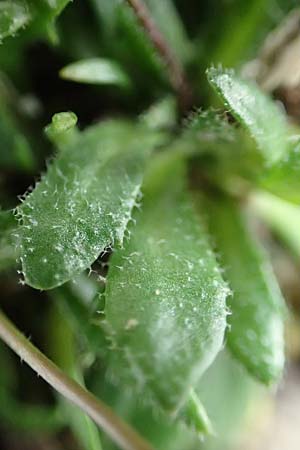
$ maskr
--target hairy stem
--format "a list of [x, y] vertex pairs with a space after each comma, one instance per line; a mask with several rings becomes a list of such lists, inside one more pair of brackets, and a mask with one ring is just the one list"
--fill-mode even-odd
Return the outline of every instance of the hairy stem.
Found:
[[127, 0], [128, 3], [134, 11], [138, 19], [151, 41], [166, 66], [171, 84], [174, 90], [177, 94], [180, 105], [184, 112], [191, 107], [191, 89], [187, 81], [183, 67], [174, 54], [153, 19], [148, 9], [142, 0]]
[[122, 450], [153, 450], [152, 447], [129, 426], [116, 416], [112, 410], [74, 380], [70, 378], [50, 360], [42, 353], [12, 324], [8, 318], [0, 311], [0, 338], [23, 360], [40, 376], [55, 389], [70, 401], [79, 407], [95, 421], [111, 438]]

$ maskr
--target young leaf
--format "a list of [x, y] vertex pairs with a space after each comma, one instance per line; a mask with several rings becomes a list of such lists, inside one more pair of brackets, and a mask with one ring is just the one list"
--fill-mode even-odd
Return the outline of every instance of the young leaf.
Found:
[[225, 198], [209, 202], [207, 209], [210, 215], [209, 219], [211, 231], [216, 241], [217, 248], [220, 253], [221, 261], [225, 269], [225, 274], [233, 293], [229, 301], [231, 312], [229, 319], [230, 326], [227, 335], [227, 343], [233, 353], [256, 378], [267, 384], [277, 381], [280, 377], [284, 366], [284, 338], [283, 334], [284, 304], [280, 291], [270, 265], [258, 243], [251, 236], [234, 202]]
[[274, 102], [259, 90], [257, 86], [240, 78], [232, 71], [210, 68], [207, 72], [208, 80], [232, 113], [250, 133], [262, 153], [267, 164], [271, 165], [283, 157], [289, 149], [289, 131], [285, 115]]
[[60, 285], [74, 277], [92, 264], [106, 247], [122, 244], [125, 231], [138, 195], [142, 178], [143, 168], [150, 151], [161, 138], [156, 134], [143, 127], [120, 121], [109, 121], [90, 128], [79, 136], [73, 144], [63, 150], [50, 166], [35, 189], [18, 209], [21, 222], [21, 259], [25, 280], [32, 287], [43, 289], [50, 289]]
[[138, 391], [143, 393], [143, 398], [149, 397], [167, 410], [174, 410], [184, 403], [191, 388], [214, 359], [222, 345], [226, 321], [225, 301], [228, 290], [220, 275], [214, 256], [210, 249], [208, 237], [194, 208], [191, 198], [186, 189], [185, 167], [180, 158], [159, 160], [148, 179], [145, 188], [142, 214], [137, 217], [137, 224], [129, 241], [123, 250], [116, 251], [112, 258], [107, 281], [105, 314], [107, 327], [114, 349], [111, 353], [112, 375], [125, 380]]
[[130, 80], [119, 64], [114, 61], [102, 58], [91, 58], [72, 63], [64, 67], [60, 72], [60, 76], [65, 79], [78, 82], [90, 84], [109, 85], [115, 85], [126, 88], [130, 86]]
[[52, 117], [52, 121], [49, 125], [45, 127], [45, 132], [47, 136], [53, 143], [57, 147], [62, 149], [66, 146], [71, 145], [79, 135], [76, 126], [77, 120], [77, 116], [72, 112], [60, 112], [62, 113], [57, 113]]
[[184, 420], [188, 426], [190, 426], [195, 429], [200, 436], [211, 434], [213, 434], [213, 429], [212, 425], [203, 405], [202, 404], [198, 396], [194, 390], [191, 390], [186, 404], [183, 411], [183, 416]]

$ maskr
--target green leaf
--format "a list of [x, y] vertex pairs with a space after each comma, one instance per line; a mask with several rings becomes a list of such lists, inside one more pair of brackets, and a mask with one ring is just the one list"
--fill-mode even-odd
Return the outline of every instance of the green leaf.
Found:
[[214, 359], [222, 345], [226, 321], [225, 301], [228, 290], [219, 273], [215, 258], [210, 248], [207, 235], [199, 217], [195, 211], [192, 200], [186, 189], [185, 167], [182, 161], [176, 157], [159, 159], [148, 177], [144, 192], [143, 208], [131, 237], [123, 250], [116, 251], [112, 258], [107, 280], [105, 313], [108, 331], [111, 337], [113, 347], [111, 367], [113, 377], [120, 378], [147, 398], [157, 402], [168, 411], [176, 409], [185, 402], [191, 388]]
[[28, 6], [26, 1], [16, 1], [10, 0], [8, 1], [2, 1], [0, 4], [0, 43], [5, 38], [9, 36], [15, 36], [16, 32], [25, 27], [32, 17]]
[[251, 197], [251, 204], [255, 210], [271, 229], [288, 248], [298, 262], [300, 258], [300, 208], [266, 192], [256, 192]]
[[103, 33], [105, 33], [110, 37], [115, 30], [117, 19], [117, 14], [118, 0], [112, 0], [108, 1], [106, 0], [89, 0], [95, 12], [95, 15], [100, 19], [101, 25], [102, 30], [103, 28]]
[[260, 91], [257, 86], [240, 78], [233, 71], [211, 68], [207, 72], [208, 80], [224, 102], [225, 106], [229, 108], [231, 112], [242, 125], [247, 129], [261, 151], [266, 163], [270, 165], [282, 158], [287, 152], [289, 148], [289, 130], [286, 118], [284, 114], [270, 98]]
[[145, 124], [150, 128], [155, 129], [171, 129], [175, 127], [177, 122], [177, 106], [176, 97], [169, 95], [151, 105], [150, 108], [143, 113], [140, 118], [141, 122]]
[[[103, 310], [99, 305], [101, 300], [97, 294], [99, 289], [99, 283], [86, 276], [82, 275], [60, 287], [55, 290], [55, 297], [58, 301], [64, 315], [67, 316], [71, 327], [78, 338], [80, 337], [84, 342], [87, 354], [89, 351], [94, 355], [101, 356], [105, 355], [107, 350], [107, 343], [104, 331], [99, 325], [104, 318]], [[95, 309], [95, 304], [98, 307]]]
[[165, 78], [165, 68], [152, 43], [139, 22], [134, 12], [126, 2], [117, 5], [117, 21], [118, 27], [122, 34], [124, 42], [121, 46], [119, 41], [117, 51], [127, 52], [126, 56], [120, 55], [122, 61], [124, 58], [129, 65], [133, 64], [134, 72], [136, 72], [138, 68], [144, 74], [146, 69], [152, 74], [157, 77]]
[[101, 58], [89, 58], [69, 64], [60, 70], [60, 76], [65, 79], [78, 82], [90, 84], [109, 85], [114, 85], [126, 88], [130, 86], [130, 80], [119, 64], [112, 60]]
[[185, 157], [193, 157], [192, 170], [192, 177], [199, 187], [205, 189], [209, 186], [215, 190], [220, 189], [224, 191], [240, 195], [242, 191], [248, 192], [250, 183], [257, 182], [257, 178], [261, 171], [261, 156], [250, 138], [244, 132], [241, 128], [231, 124], [224, 113], [213, 109], [205, 110], [199, 110], [191, 113], [184, 123], [181, 134], [171, 143], [169, 151], [178, 153]]
[[120, 2], [117, 0], [112, 0], [108, 2], [105, 0], [91, 0], [95, 13], [99, 20], [104, 36], [104, 45], [108, 53], [121, 64], [134, 82], [134, 88], [141, 90], [145, 95], [145, 84], [150, 91], [159, 83], [167, 81], [165, 69], [163, 64], [147, 34], [139, 22], [134, 12], [127, 2]]
[[38, 34], [47, 34], [56, 40], [54, 25], [54, 18], [59, 15], [70, 0], [13, 0], [11, 1], [4, 1], [0, 3], [0, 40], [1, 40], [9, 36], [14, 36], [15, 33], [29, 24], [34, 33], [38, 32]]
[[136, 203], [142, 179], [143, 167], [151, 150], [160, 141], [161, 137], [145, 128], [120, 121], [109, 121], [90, 128], [80, 135], [73, 144], [63, 150], [50, 166], [33, 192], [18, 209], [21, 222], [21, 260], [26, 283], [35, 288], [48, 289], [58, 286], [74, 277], [92, 264], [106, 247], [122, 244], [132, 210]]
[[200, 436], [206, 435], [213, 434], [213, 428], [209, 418], [206, 412], [204, 407], [195, 391], [191, 390], [189, 397], [183, 411], [183, 416], [184, 420], [188, 426], [190, 426], [195, 429]]
[[202, 155], [209, 152], [210, 156], [215, 155], [219, 157], [224, 154], [226, 155], [226, 159], [228, 159], [228, 148], [237, 147], [242, 137], [235, 126], [230, 125], [226, 118], [217, 111], [211, 109], [207, 110], [202, 110], [200, 109], [191, 113], [184, 122], [181, 135], [179, 137], [175, 142], [176, 149], [181, 147], [183, 153], [191, 154], [193, 156]]
[[260, 179], [260, 183], [261, 187], [282, 198], [293, 203], [300, 204], [300, 144], [298, 143], [292, 147], [286, 157], [284, 158], [275, 165], [267, 169]]
[[154, 20], [158, 28], [163, 35], [171, 49], [182, 62], [186, 62], [190, 59], [192, 51], [192, 46], [188, 39], [188, 37], [181, 18], [176, 9], [173, 0], [144, 0], [149, 9], [150, 13]]
[[216, 359], [203, 376], [195, 389], [204, 404], [209, 416], [213, 418], [214, 422], [215, 435], [207, 437], [203, 445], [205, 450], [216, 450], [233, 448], [236, 441], [237, 434], [249, 423], [249, 420], [257, 418], [257, 409], [265, 395], [265, 388], [254, 381], [252, 377], [246, 373], [241, 364], [239, 364], [226, 349], [219, 353]]
[[[211, 62], [229, 67], [240, 66], [241, 62], [247, 62], [251, 54], [251, 50], [257, 51], [257, 45], [261, 43], [269, 24], [272, 20], [270, 17], [273, 5], [271, 0], [267, 0], [262, 3], [261, 0], [253, 0], [250, 2], [236, 2], [236, 10], [232, 10], [231, 6], [227, 4], [227, 10], [222, 11], [223, 22], [219, 26], [218, 39], [216, 48], [208, 55]], [[233, 11], [229, 21], [227, 11], [231, 11]], [[290, 5], [285, 9], [288, 9], [292, 6]]]
[[229, 327], [227, 335], [227, 344], [233, 353], [257, 379], [267, 384], [277, 381], [281, 376], [284, 364], [284, 338], [283, 334], [284, 304], [279, 288], [269, 263], [263, 251], [247, 229], [240, 212], [234, 202], [226, 198], [211, 200], [207, 206], [212, 234], [216, 242], [217, 249], [220, 254], [220, 258], [225, 270], [225, 275], [233, 292], [232, 297], [228, 300], [231, 311], [229, 318]]

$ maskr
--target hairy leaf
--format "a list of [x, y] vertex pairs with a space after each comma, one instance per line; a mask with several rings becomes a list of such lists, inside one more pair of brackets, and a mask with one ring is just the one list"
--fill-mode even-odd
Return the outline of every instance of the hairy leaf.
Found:
[[221, 277], [213, 254], [210, 248], [207, 235], [195, 210], [191, 199], [186, 190], [184, 164], [178, 158], [166, 159], [156, 165], [146, 184], [142, 213], [137, 218], [137, 224], [131, 237], [124, 249], [116, 252], [113, 256], [107, 282], [105, 311], [108, 330], [115, 350], [111, 352], [112, 362], [112, 374], [118, 378], [123, 378], [132, 386], [168, 410], [177, 408], [185, 401], [191, 387], [211, 363], [222, 346], [224, 332], [226, 324], [226, 312], [225, 303], [227, 288]]
[[92, 127], [80, 135], [73, 144], [66, 148], [50, 166], [33, 192], [18, 209], [21, 221], [21, 259], [25, 280], [31, 286], [42, 289], [50, 289], [63, 283], [74, 277], [92, 264], [107, 246], [122, 245], [124, 234], [139, 192], [145, 162], [150, 150], [158, 142], [158, 135], [142, 127], [134, 126], [129, 123], [118, 121], [110, 121]]
[[181, 152], [190, 154], [195, 156], [207, 153], [220, 156], [225, 153], [228, 159], [228, 148], [238, 147], [237, 143], [241, 137], [236, 128], [230, 125], [226, 118], [217, 111], [210, 109], [212, 110], [200, 110], [192, 112], [184, 122], [181, 135], [179, 137], [175, 142], [176, 149], [178, 148]]
[[246, 127], [257, 144], [263, 155], [266, 163], [273, 164], [285, 155], [288, 150], [289, 144], [289, 131], [285, 115], [274, 102], [264, 94], [253, 84], [240, 78], [232, 71], [210, 68], [207, 72], [208, 79], [211, 84], [235, 117]]
[[102, 58], [91, 58], [72, 63], [66, 66], [60, 71], [60, 75], [62, 78], [83, 83], [105, 85], [116, 85], [122, 87], [128, 87], [130, 84], [130, 80], [121, 67], [114, 61]]
[[277, 381], [282, 373], [284, 362], [284, 339], [283, 335], [284, 303], [278, 286], [269, 263], [263, 251], [248, 231], [241, 215], [233, 201], [224, 198], [220, 200], [211, 201], [207, 208], [210, 214], [210, 227], [225, 270], [225, 274], [233, 293], [229, 301], [231, 312], [229, 319], [230, 326], [227, 335], [228, 345], [233, 353], [247, 368], [255, 377], [267, 384]]

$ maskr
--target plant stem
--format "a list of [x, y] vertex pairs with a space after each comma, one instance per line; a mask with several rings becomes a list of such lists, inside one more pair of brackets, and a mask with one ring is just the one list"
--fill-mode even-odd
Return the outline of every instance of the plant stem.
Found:
[[184, 112], [190, 108], [192, 100], [191, 89], [187, 81], [184, 70], [180, 62], [176, 57], [163, 36], [152, 17], [148, 9], [142, 0], [127, 0], [128, 3], [134, 11], [138, 19], [161, 58], [165, 64], [167, 69], [171, 85], [178, 96], [178, 100], [181, 108]]
[[40, 376], [55, 389], [70, 401], [79, 407], [93, 419], [111, 438], [122, 450], [153, 450], [151, 446], [133, 429], [114, 414], [112, 410], [74, 380], [70, 378], [30, 342], [12, 323], [0, 310], [0, 338], [23, 360]]

